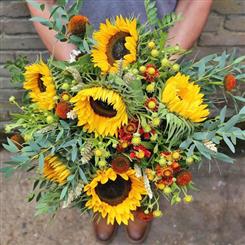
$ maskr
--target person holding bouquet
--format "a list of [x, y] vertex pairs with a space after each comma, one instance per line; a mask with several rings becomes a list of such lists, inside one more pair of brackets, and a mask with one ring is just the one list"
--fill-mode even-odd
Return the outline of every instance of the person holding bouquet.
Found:
[[[174, 46], [178, 45], [181, 48], [187, 50], [191, 48], [201, 33], [204, 26], [207, 20], [210, 9], [212, 4], [212, 0], [157, 0], [156, 4], [158, 12], [158, 16], [161, 17], [168, 13], [175, 11], [178, 14], [182, 14], [182, 19], [170, 29], [166, 46]], [[144, 0], [99, 0], [95, 1], [91, 0], [85, 0], [81, 12], [82, 15], [87, 17], [86, 22], [95, 26], [95, 28], [99, 28], [99, 23], [103, 22], [108, 18], [112, 18], [121, 15], [127, 17], [134, 16], [138, 16], [141, 22], [145, 22], [147, 19], [144, 4]], [[51, 30], [37, 22], [34, 22], [35, 27], [44, 44], [51, 54], [58, 60], [68, 61], [72, 52], [76, 47], [74, 44], [58, 41], [55, 36], [56, 35], [55, 31]], [[134, 222], [130, 220], [126, 228], [130, 241], [137, 243], [143, 242], [145, 239], [149, 230], [150, 223], [145, 216], [145, 220], [140, 216], [140, 212], [135, 212]], [[106, 219], [101, 217], [97, 212], [94, 216], [94, 228], [97, 238], [102, 241], [109, 241], [115, 233], [117, 224], [107, 224]], [[49, 19], [50, 13], [49, 9], [56, 3], [54, 0], [36, 0], [36, 2], [45, 5], [44, 12], [35, 8], [30, 4], [28, 4], [32, 17], [40, 17]], [[107, 192], [113, 193], [121, 193], [120, 185], [116, 186], [110, 185], [108, 183]], [[104, 193], [106, 197], [109, 193]], [[71, 0], [69, 4], [73, 4]], [[122, 188], [124, 188], [122, 181]]]

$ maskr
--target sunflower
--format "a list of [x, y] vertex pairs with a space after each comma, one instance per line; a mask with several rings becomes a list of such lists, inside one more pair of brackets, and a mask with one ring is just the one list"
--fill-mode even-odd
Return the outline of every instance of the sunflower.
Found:
[[25, 80], [23, 87], [27, 90], [31, 90], [29, 94], [33, 102], [36, 103], [41, 110], [51, 110], [54, 108], [55, 104], [54, 97], [56, 94], [55, 85], [52, 76], [51, 72], [46, 64], [41, 61], [39, 62], [41, 63], [31, 65], [24, 68], [26, 69], [25, 74], [24, 72]]
[[114, 25], [108, 20], [106, 20], [106, 23], [100, 25], [100, 30], [94, 33], [94, 38], [97, 43], [95, 47], [92, 51], [92, 57], [96, 67], [99, 67], [104, 73], [109, 72], [117, 72], [119, 64], [119, 60], [123, 60], [123, 66], [126, 67], [127, 65], [136, 61], [136, 51], [137, 47], [138, 35], [136, 27], [136, 19], [131, 20], [125, 19], [121, 16], [117, 16]]
[[61, 185], [65, 184], [69, 175], [70, 175], [70, 171], [69, 170], [65, 164], [61, 162], [57, 156], [47, 156], [44, 161], [44, 165], [43, 174], [46, 179], [59, 183]]
[[209, 114], [209, 110], [207, 108], [208, 104], [203, 104], [203, 95], [200, 91], [200, 87], [189, 81], [189, 76], [183, 75], [179, 73], [175, 76], [171, 76], [167, 81], [165, 87], [162, 92], [162, 102], [166, 105], [170, 112], [174, 112], [178, 114], [184, 118], [188, 119], [193, 122], [201, 122], [205, 120]]
[[114, 224], [115, 220], [119, 224], [123, 223], [127, 225], [129, 220], [133, 220], [135, 218], [131, 211], [135, 211], [141, 205], [140, 202], [142, 199], [142, 195], [146, 195], [146, 192], [143, 181], [135, 176], [135, 171], [131, 169], [123, 173], [117, 173], [111, 168], [103, 171], [98, 171], [96, 176], [89, 184], [84, 187], [84, 191], [91, 197], [86, 203], [86, 207], [94, 210], [92, 211], [101, 213], [101, 214], [104, 219], [107, 215], [107, 224]]
[[117, 131], [122, 125], [127, 124], [128, 120], [128, 116], [126, 112], [126, 106], [121, 97], [121, 96], [112, 90], [110, 90], [100, 87], [94, 87], [81, 90], [77, 95], [70, 100], [70, 102], [75, 103], [74, 109], [78, 115], [78, 126], [84, 126], [84, 129], [90, 133], [93, 132], [97, 135], [107, 136], [110, 135], [110, 136], [117, 135]]

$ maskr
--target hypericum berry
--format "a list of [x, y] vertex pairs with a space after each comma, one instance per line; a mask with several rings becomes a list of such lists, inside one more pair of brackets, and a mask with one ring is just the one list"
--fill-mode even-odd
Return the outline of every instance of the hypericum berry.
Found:
[[186, 160], [187, 165], [190, 165], [194, 162], [194, 158], [192, 157], [187, 157]]
[[147, 46], [149, 46], [147, 47], [151, 49], [155, 48], [155, 42], [151, 41], [150, 41]]
[[167, 188], [166, 186], [163, 190], [165, 194], [170, 194], [172, 192], [171, 188], [167, 186]]
[[160, 118], [156, 117], [157, 118], [153, 118], [152, 123], [153, 126], [156, 127], [160, 125]]
[[157, 218], [157, 217], [161, 217], [162, 215], [162, 211], [160, 210], [156, 210], [154, 211], [153, 212], [153, 216]]
[[172, 70], [176, 72], [177, 72], [181, 69], [180, 68], [179, 64], [175, 64], [172, 66]]
[[96, 149], [94, 153], [96, 157], [101, 157], [103, 153], [100, 149]]
[[68, 90], [70, 87], [68, 83], [63, 83], [61, 87], [61, 89], [66, 90]]
[[47, 115], [46, 121], [48, 124], [52, 124], [54, 121], [54, 117], [50, 115], [48, 117]]
[[161, 65], [164, 67], [168, 67], [170, 64], [169, 60], [167, 58], [163, 58], [161, 61]]
[[158, 162], [160, 166], [166, 166], [166, 159], [163, 157], [162, 156]]
[[193, 198], [192, 195], [187, 195], [184, 197], [184, 201], [187, 203], [188, 203], [192, 202]]
[[160, 56], [159, 55], [159, 51], [157, 49], [153, 49], [151, 52], [151, 56], [156, 57]]
[[142, 74], [143, 73], [146, 71], [146, 67], [144, 66], [140, 66], [139, 70]]
[[139, 134], [137, 133], [135, 134], [134, 135], [131, 142], [132, 142], [133, 145], [137, 145], [141, 144], [141, 138]]
[[154, 92], [155, 88], [155, 83], [151, 83], [146, 86], [146, 90], [149, 94], [150, 93]]

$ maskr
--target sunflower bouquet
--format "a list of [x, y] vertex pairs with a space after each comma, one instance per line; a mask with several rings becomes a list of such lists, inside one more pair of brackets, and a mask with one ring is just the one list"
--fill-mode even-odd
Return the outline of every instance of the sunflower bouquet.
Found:
[[[234, 153], [237, 140], [245, 140], [245, 131], [236, 126], [245, 120], [244, 93], [241, 88], [245, 77], [243, 61], [245, 57], [236, 58], [235, 54], [210, 55], [198, 61], [182, 61], [180, 65], [170, 59], [188, 53], [177, 46], [165, 46], [168, 36], [168, 29], [181, 17], [171, 14], [159, 20], [152, 5], [147, 8], [148, 24], [142, 24], [135, 18], [125, 18], [120, 16], [101, 24], [99, 30], [93, 31], [87, 17], [77, 15], [79, 7], [76, 2], [70, 9], [61, 4], [53, 9], [50, 20], [34, 19], [56, 31], [59, 40], [76, 44], [79, 49], [72, 51], [70, 62], [56, 61], [52, 56], [46, 61], [39, 57], [35, 64], [29, 64], [25, 58], [21, 57], [14, 62], [9, 62], [6, 66], [12, 74], [12, 81], [20, 83], [25, 91], [21, 105], [13, 96], [9, 100], [19, 108], [20, 112], [13, 115], [13, 123], [6, 125], [6, 131], [14, 134], [3, 147], [14, 154], [1, 170], [9, 176], [16, 168], [34, 172], [33, 179], [33, 189], [28, 197], [30, 201], [37, 200], [37, 214], [54, 213], [61, 208], [76, 207], [82, 212], [89, 211], [100, 214], [109, 223], [127, 224], [136, 215], [145, 221], [161, 216], [160, 197], [164, 196], [173, 206], [183, 201], [189, 204], [192, 200], [191, 192], [196, 189], [192, 178], [191, 169], [197, 165], [205, 164], [215, 159], [232, 163], [234, 159], [220, 151], [223, 141]], [[229, 101], [230, 108], [226, 105]]]

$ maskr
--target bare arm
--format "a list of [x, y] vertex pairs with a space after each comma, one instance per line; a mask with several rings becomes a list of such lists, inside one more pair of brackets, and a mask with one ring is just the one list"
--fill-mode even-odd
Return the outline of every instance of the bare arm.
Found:
[[182, 15], [182, 20], [176, 24], [173, 28], [170, 29], [169, 35], [169, 39], [167, 45], [174, 45], [178, 44], [181, 47], [185, 49], [190, 49], [193, 45], [200, 35], [204, 27], [208, 17], [213, 0], [179, 0], [176, 10], [177, 13]]
[[[56, 32], [52, 30], [50, 30], [45, 26], [37, 22], [34, 22], [34, 25], [37, 31], [45, 46], [46, 46], [50, 53], [54, 55], [56, 59], [61, 60], [68, 60], [71, 52], [76, 47], [72, 44], [69, 44], [65, 42], [61, 42], [57, 40], [55, 36]], [[49, 9], [54, 3], [55, 5], [55, 0], [35, 0], [39, 3], [41, 3], [45, 4], [45, 10], [43, 11], [35, 9], [34, 7], [29, 4], [28, 5], [30, 11], [32, 16], [36, 16], [41, 17], [48, 19], [50, 15]]]

